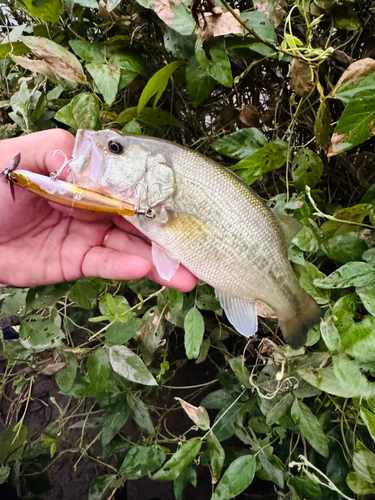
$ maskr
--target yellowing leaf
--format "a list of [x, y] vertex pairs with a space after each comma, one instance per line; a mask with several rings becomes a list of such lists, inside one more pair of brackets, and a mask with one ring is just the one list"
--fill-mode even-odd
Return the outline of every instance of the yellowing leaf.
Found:
[[185, 411], [189, 417], [200, 429], [204, 430], [208, 430], [210, 427], [210, 420], [207, 412], [205, 408], [201, 406], [196, 407], [188, 403], [179, 397], [175, 397], [176, 400], [179, 401], [182, 407]]

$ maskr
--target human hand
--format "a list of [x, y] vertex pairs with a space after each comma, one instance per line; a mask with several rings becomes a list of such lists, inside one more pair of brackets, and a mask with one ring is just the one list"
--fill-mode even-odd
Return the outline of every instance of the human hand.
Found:
[[[183, 291], [190, 291], [196, 285], [196, 278], [181, 265], [169, 283], [160, 278], [153, 263], [150, 244], [132, 225], [123, 220], [117, 220], [122, 229], [115, 227], [111, 230], [116, 219], [104, 218], [98, 220], [98, 216], [61, 207], [23, 189], [15, 185], [15, 203], [12, 198], [8, 182], [4, 179], [0, 179], [0, 282], [20, 287], [27, 287], [73, 280], [83, 276], [94, 276], [116, 280], [138, 279], [144, 276], [161, 284]], [[47, 175], [60, 168], [62, 162], [62, 156], [52, 154], [57, 150], [61, 151], [70, 159], [74, 145], [74, 137], [69, 133], [59, 128], [0, 141], [0, 171], [4, 170], [15, 155], [21, 152], [21, 161], [19, 168]]]

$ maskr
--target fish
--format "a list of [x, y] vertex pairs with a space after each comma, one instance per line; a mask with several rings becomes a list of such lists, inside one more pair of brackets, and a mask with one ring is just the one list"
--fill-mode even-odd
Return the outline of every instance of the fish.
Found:
[[77, 183], [89, 189], [99, 189], [115, 197], [137, 205], [144, 204], [154, 211], [154, 220], [138, 217], [124, 217], [151, 240], [153, 261], [160, 276], [169, 281], [181, 263], [196, 276], [213, 287], [227, 318], [237, 331], [248, 338], [258, 330], [257, 309], [268, 309], [271, 316], [278, 318], [278, 323], [285, 340], [292, 348], [297, 349], [305, 344], [309, 329], [319, 322], [321, 310], [315, 300], [301, 288], [288, 259], [288, 243], [282, 227], [288, 227], [289, 237], [295, 233], [285, 219], [295, 220], [289, 216], [280, 217], [246, 184], [232, 172], [213, 160], [183, 146], [156, 138], [132, 135], [109, 129], [98, 131], [78, 130], [70, 167]]
[[136, 206], [126, 202], [95, 191], [92, 191], [72, 183], [56, 179], [29, 171], [19, 169], [15, 171], [12, 165], [0, 174], [5, 176], [12, 185], [17, 185], [44, 198], [64, 206], [94, 212], [99, 212], [105, 214], [127, 216], [133, 216], [140, 213]]

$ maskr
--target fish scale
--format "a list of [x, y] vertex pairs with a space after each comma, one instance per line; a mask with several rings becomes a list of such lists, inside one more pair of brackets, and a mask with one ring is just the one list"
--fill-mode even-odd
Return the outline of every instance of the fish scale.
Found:
[[[128, 202], [135, 203], [140, 196], [138, 185], [144, 185], [142, 201], [147, 201], [147, 192], [152, 189], [156, 200], [152, 208], [156, 214], [155, 219], [147, 221], [141, 218], [125, 217], [152, 241], [154, 262], [160, 275], [169, 280], [180, 262], [200, 279], [213, 286], [228, 318], [243, 335], [252, 335], [256, 328], [255, 301], [261, 301], [271, 307], [276, 314], [284, 336], [293, 348], [300, 347], [305, 341], [308, 329], [319, 320], [320, 310], [317, 304], [299, 285], [287, 256], [287, 244], [279, 218], [243, 181], [219, 164], [198, 153], [172, 143], [158, 139], [133, 136], [110, 130], [97, 131], [78, 131], [73, 158], [77, 183], [88, 182], [92, 188], [93, 176], [89, 173], [101, 171], [97, 187]], [[116, 152], [112, 154], [110, 145], [116, 143]], [[159, 187], [160, 179], [164, 179], [166, 184]], [[136, 171], [137, 183], [130, 180], [135, 178]]]

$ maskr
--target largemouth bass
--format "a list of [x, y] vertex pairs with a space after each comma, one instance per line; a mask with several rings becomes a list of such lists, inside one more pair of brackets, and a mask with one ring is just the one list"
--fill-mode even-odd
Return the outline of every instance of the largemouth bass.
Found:
[[242, 335], [251, 336], [257, 331], [256, 304], [266, 303], [278, 318], [280, 327], [285, 339], [292, 348], [299, 348], [305, 343], [308, 331], [320, 318], [320, 307], [299, 285], [287, 256], [287, 244], [279, 218], [256, 193], [234, 174], [219, 164], [196, 152], [164, 140], [140, 136], [133, 136], [112, 130], [92, 131], [79, 129], [70, 166], [76, 183], [89, 189], [95, 189], [138, 206], [147, 205], [155, 214], [153, 221], [138, 217], [124, 217], [151, 240], [153, 261], [161, 277], [168, 281], [181, 263], [196, 276], [215, 288], [216, 295], [230, 322]]

